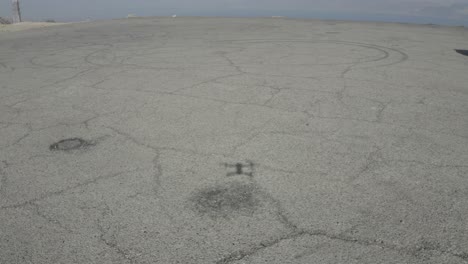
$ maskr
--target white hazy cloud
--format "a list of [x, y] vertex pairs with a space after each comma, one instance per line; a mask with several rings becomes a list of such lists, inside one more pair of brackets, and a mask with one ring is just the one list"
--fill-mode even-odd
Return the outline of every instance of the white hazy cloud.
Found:
[[452, 19], [468, 19], [468, 3], [454, 3], [456, 4], [446, 5], [437, 5], [424, 7], [418, 10], [419, 15], [423, 15], [435, 17], [446, 17]]
[[462, 16], [468, 16], [468, 7], [463, 8], [465, 9], [456, 10], [456, 13]]
[[[53, 18], [68, 19], [90, 18], [94, 19], [126, 16], [129, 12], [139, 15], [171, 15], [179, 11], [187, 15], [194, 15], [208, 13], [215, 15], [216, 13], [242, 16], [244, 11], [260, 10], [274, 12], [274, 15], [281, 15], [281, 12], [292, 12], [297, 11], [302, 13], [307, 12], [315, 13], [320, 12], [362, 14], [368, 14], [374, 17], [381, 14], [446, 19], [459, 20], [465, 22], [462, 24], [468, 24], [468, 0], [20, 0], [25, 16], [37, 19]], [[10, 11], [11, 0], [0, 0], [0, 16], [7, 16]]]
[[[409, 15], [435, 15], [443, 16], [459, 14], [465, 14], [465, 9], [468, 8], [468, 0], [255, 0], [251, 1], [247, 0], [230, 0], [222, 1], [206, 0], [205, 2], [211, 5], [220, 5], [221, 3], [236, 8], [249, 8], [262, 7], [270, 9], [296, 10], [298, 9], [303, 10], [305, 9], [317, 11], [344, 12], [358, 12], [381, 13]], [[184, 1], [188, 3], [190, 1]]]

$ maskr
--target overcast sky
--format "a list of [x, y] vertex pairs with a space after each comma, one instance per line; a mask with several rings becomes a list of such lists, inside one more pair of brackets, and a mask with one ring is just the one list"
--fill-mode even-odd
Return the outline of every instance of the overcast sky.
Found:
[[[20, 0], [22, 8], [23, 18], [27, 20], [37, 20], [54, 19], [58, 21], [75, 21], [89, 19], [104, 19], [124, 17], [130, 14], [142, 16], [166, 16], [176, 14], [180, 16], [278, 16], [314, 18], [367, 20], [426, 23], [461, 25], [468, 26], [468, 0]], [[0, 0], [0, 16], [9, 16], [11, 0]]]

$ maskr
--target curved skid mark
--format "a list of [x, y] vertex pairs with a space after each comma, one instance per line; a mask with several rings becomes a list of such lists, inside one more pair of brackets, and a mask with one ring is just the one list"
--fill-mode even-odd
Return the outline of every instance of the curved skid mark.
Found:
[[[69, 50], [81, 48], [88, 48], [100, 46], [112, 47], [112, 45], [110, 44], [101, 44], [97, 45], [93, 44], [94, 45], [87, 45], [72, 47], [65, 49], [60, 50], [59, 52], [55, 52], [44, 55], [36, 56], [29, 58], [28, 60], [31, 65], [40, 67], [49, 68], [56, 68], [60, 69], [65, 68], [76, 68], [73, 66], [62, 65], [82, 58], [86, 58], [90, 54], [86, 54], [83, 56], [74, 56], [72, 59], [53, 64], [45, 64], [37, 61], [43, 58], [48, 58], [46, 57], [57, 55], [57, 54], [65, 52]], [[94, 51], [90, 53], [94, 53], [97, 51]]]
[[[361, 64], [375, 62], [383, 61], [391, 57], [391, 53], [396, 53], [401, 56], [398, 60], [384, 64], [378, 65], [368, 66], [371, 67], [379, 67], [388, 66], [400, 63], [406, 61], [409, 57], [407, 54], [397, 49], [372, 44], [355, 42], [343, 41], [336, 41], [332, 40], [328, 41], [320, 40], [287, 40], [277, 39], [279, 40], [271, 39], [248, 39], [244, 40], [223, 40], [217, 42], [224, 42], [251, 43], [330, 43], [354, 46], [371, 49], [378, 51], [385, 55], [378, 58], [357, 62], [357, 64]], [[356, 63], [335, 63], [333, 64], [310, 64], [313, 65], [356, 65]], [[369, 68], [367, 67], [361, 67], [364, 68]]]
[[109, 63], [105, 64], [93, 62], [91, 58], [95, 55], [99, 53], [107, 50], [113, 46], [111, 44], [110, 46], [90, 53], [84, 57], [84, 61], [89, 64], [96, 66], [107, 66], [112, 65], [116, 58], [117, 58], [115, 54], [113, 53], [112, 52], [112, 57], [110, 60], [106, 60], [104, 61], [109, 61]]

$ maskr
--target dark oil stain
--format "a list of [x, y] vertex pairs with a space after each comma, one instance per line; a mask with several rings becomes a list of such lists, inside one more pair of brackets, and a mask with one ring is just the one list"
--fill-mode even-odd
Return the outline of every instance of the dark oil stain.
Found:
[[68, 139], [65, 139], [57, 142], [51, 145], [50, 145], [49, 149], [52, 151], [69, 151], [73, 150], [80, 149], [93, 145], [94, 144], [90, 142], [80, 138], [72, 138]]
[[456, 49], [455, 51], [460, 54], [466, 56], [468, 56], [468, 50], [458, 50]]
[[212, 218], [231, 218], [237, 215], [242, 215], [251, 216], [261, 204], [260, 196], [255, 185], [237, 182], [231, 182], [231, 183], [210, 187], [199, 190], [192, 195], [189, 201], [193, 210], [202, 215]]

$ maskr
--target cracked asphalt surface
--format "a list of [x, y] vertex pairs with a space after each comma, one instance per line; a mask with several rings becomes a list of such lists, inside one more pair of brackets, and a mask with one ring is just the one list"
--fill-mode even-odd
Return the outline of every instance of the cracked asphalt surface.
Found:
[[188, 18], [145, 18], [71, 24], [19, 32], [0, 33], [0, 263], [347, 263], [468, 263], [468, 59], [454, 49], [467, 49], [468, 33], [466, 28], [390, 24], [278, 19]]

